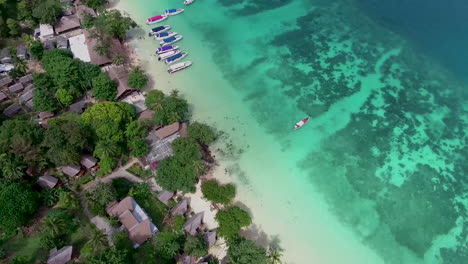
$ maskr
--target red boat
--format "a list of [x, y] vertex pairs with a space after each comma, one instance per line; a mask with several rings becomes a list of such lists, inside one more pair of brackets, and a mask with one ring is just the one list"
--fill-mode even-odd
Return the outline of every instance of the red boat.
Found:
[[296, 130], [300, 128], [306, 124], [310, 121], [310, 117], [308, 117], [296, 123], [294, 127], [294, 130]]

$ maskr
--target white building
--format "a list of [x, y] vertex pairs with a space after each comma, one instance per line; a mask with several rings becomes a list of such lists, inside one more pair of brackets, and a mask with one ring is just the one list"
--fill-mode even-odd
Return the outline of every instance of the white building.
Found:
[[46, 24], [40, 24], [39, 31], [40, 33], [39, 38], [43, 41], [53, 38], [55, 34], [52, 25]]
[[91, 60], [90, 54], [86, 43], [86, 39], [84, 34], [82, 34], [75, 36], [71, 37], [67, 40], [69, 40], [70, 49], [74, 56], [74, 58], [77, 58], [85, 62], [90, 62]]

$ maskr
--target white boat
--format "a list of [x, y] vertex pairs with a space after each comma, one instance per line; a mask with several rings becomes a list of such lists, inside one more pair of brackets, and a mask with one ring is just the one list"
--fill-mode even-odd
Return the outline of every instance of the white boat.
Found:
[[172, 74], [176, 72], [180, 71], [191, 66], [192, 64], [192, 62], [190, 61], [187, 61], [179, 63], [173, 65], [168, 68], [168, 73]]
[[159, 33], [164, 32], [172, 28], [171, 27], [170, 25], [165, 25], [163, 26], [159, 26], [151, 29], [150, 33], [149, 31], [149, 36], [151, 36]]
[[166, 46], [160, 47], [156, 52], [157, 56], [158, 55], [171, 51], [179, 49], [179, 47], [178, 46], [168, 45]]
[[152, 24], [160, 22], [168, 18], [168, 16], [166, 15], [156, 15], [158, 16], [154, 16], [147, 19], [147, 24]]
[[185, 0], [184, 3], [184, 5], [188, 5], [192, 4], [195, 0]]
[[183, 52], [179, 53], [175, 55], [171, 56], [165, 60], [165, 62], [168, 66], [169, 65], [182, 59], [188, 55], [188, 53], [186, 52]]
[[161, 39], [160, 45], [162, 46], [166, 46], [181, 40], [183, 37], [181, 35], [177, 35], [175, 36], [169, 37], [162, 40]]
[[163, 32], [159, 33], [154, 35], [154, 36], [156, 40], [160, 40], [164, 39], [177, 35], [177, 32]]
[[294, 130], [296, 130], [300, 128], [306, 124], [310, 121], [310, 117], [306, 117], [308, 118], [305, 118], [302, 120], [296, 123], [294, 127]]
[[164, 53], [160, 55], [158, 60], [165, 60], [177, 54], [181, 53], [181, 51], [179, 50], [175, 50], [171, 51]]
[[165, 10], [164, 14], [167, 16], [171, 16], [179, 14], [183, 12], [185, 10], [183, 9], [168, 9], [166, 10]]

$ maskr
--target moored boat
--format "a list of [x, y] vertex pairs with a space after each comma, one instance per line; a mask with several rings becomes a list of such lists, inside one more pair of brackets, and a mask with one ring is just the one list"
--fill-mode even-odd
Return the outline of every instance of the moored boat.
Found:
[[191, 66], [192, 64], [192, 62], [190, 61], [184, 61], [186, 62], [181, 62], [173, 65], [168, 68], [168, 73], [172, 74], [176, 72], [180, 71]]
[[168, 66], [169, 65], [182, 59], [188, 55], [188, 53], [186, 52], [181, 52], [166, 59], [165, 62]]
[[195, 0], [185, 0], [184, 3], [184, 5], [188, 5], [192, 4]]
[[183, 9], [168, 9], [166, 10], [165, 10], [164, 14], [167, 16], [171, 16], [179, 14], [183, 12], [185, 10]]
[[168, 16], [166, 15], [156, 15], [158, 16], [154, 16], [147, 19], [147, 24], [152, 24], [160, 22], [168, 18]]
[[296, 123], [294, 127], [294, 130], [296, 130], [300, 128], [306, 124], [310, 121], [310, 117], [308, 117]]
[[168, 30], [172, 28], [171, 27], [170, 25], [165, 25], [163, 26], [159, 26], [152, 29], [151, 30], [149, 33], [149, 36], [155, 35], [155, 34], [163, 32]]
[[183, 37], [181, 35], [177, 35], [175, 36], [169, 37], [162, 40], [160, 43], [161, 46], [166, 46], [176, 42], [182, 39]]
[[171, 57], [180, 53], [182, 52], [179, 50], [174, 50], [172, 51], [171, 51], [164, 53], [160, 55], [158, 60], [165, 60]]
[[177, 32], [160, 32], [162, 33], [158, 33], [154, 35], [156, 40], [160, 40], [164, 39], [177, 35]]
[[176, 50], [180, 47], [177, 46], [169, 45], [161, 47], [156, 51], [156, 54], [160, 55], [161, 54], [166, 53], [170, 51]]

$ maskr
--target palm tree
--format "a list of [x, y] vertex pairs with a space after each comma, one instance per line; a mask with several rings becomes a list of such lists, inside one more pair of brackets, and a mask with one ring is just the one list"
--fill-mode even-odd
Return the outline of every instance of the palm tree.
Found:
[[92, 249], [93, 248], [94, 253], [95, 253], [106, 247], [108, 244], [108, 240], [106, 234], [100, 231], [95, 231], [97, 232], [94, 232], [91, 238], [88, 242]]
[[4, 177], [9, 180], [20, 180], [24, 175], [23, 171], [25, 167], [24, 165], [20, 164], [11, 157], [6, 155], [7, 154], [1, 154], [0, 156], [0, 160], [1, 170], [3, 174]]
[[171, 89], [170, 96], [174, 97], [178, 97], [179, 94], [179, 90], [175, 89], [173, 89], [172, 91]]
[[59, 199], [58, 206], [62, 208], [65, 208], [69, 210], [77, 210], [79, 207], [79, 203], [75, 195], [72, 193], [68, 191], [61, 191], [59, 195]]
[[26, 44], [28, 48], [29, 46], [29, 49], [34, 41], [34, 39], [32, 35], [27, 34], [23, 34], [22, 38], [22, 42]]
[[58, 189], [52, 189], [45, 191], [43, 196], [45, 204], [48, 206], [52, 206], [56, 204], [59, 198], [59, 193]]
[[47, 235], [53, 238], [55, 238], [63, 234], [67, 226], [65, 222], [62, 218], [54, 217], [48, 217], [43, 221], [42, 226], [42, 231]]
[[94, 154], [100, 158], [101, 159], [104, 157], [111, 157], [115, 156], [118, 151], [118, 146], [113, 142], [109, 140], [105, 140], [103, 141], [99, 141], [96, 145], [94, 152]]
[[27, 71], [28, 70], [28, 66], [25, 60], [21, 59], [17, 57], [15, 57], [14, 62], [14, 66], [16, 70], [17, 71], [22, 74], [24, 75]]
[[270, 248], [268, 255], [268, 263], [271, 264], [282, 264], [282, 260], [281, 259], [282, 255], [281, 250], [277, 249], [272, 249]]

